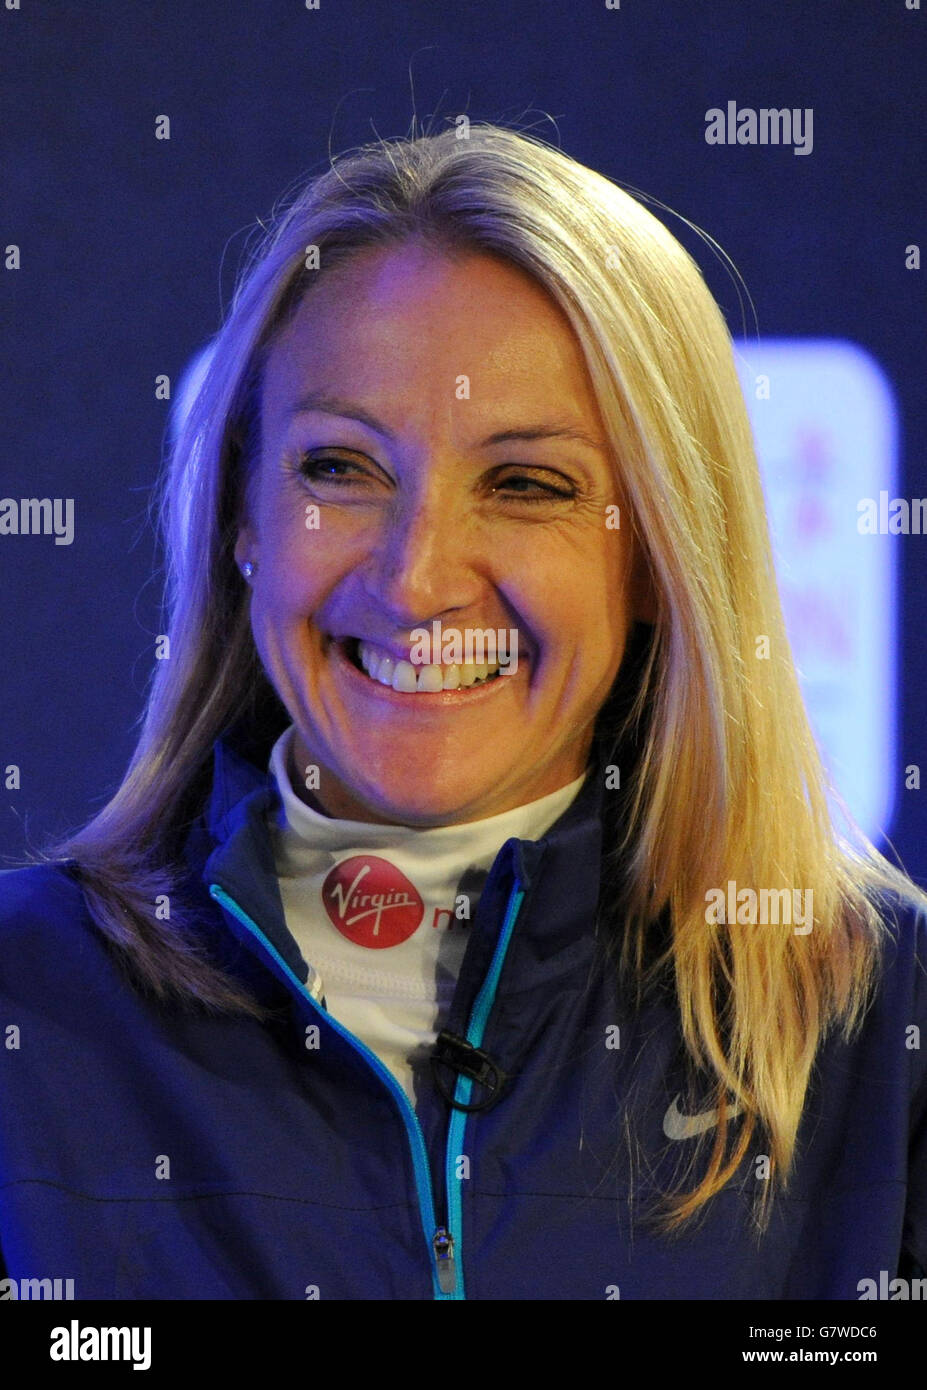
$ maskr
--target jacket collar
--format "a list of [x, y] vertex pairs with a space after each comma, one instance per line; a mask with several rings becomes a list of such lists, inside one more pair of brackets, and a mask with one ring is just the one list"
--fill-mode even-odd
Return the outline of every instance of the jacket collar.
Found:
[[[534, 938], [530, 954], [546, 960], [580, 935], [587, 934], [597, 906], [606, 760], [597, 755], [576, 798], [539, 841], [509, 839], [500, 848], [481, 895], [480, 911], [502, 912], [515, 876], [527, 893], [516, 935]], [[258, 925], [269, 941], [302, 982], [307, 980], [307, 966], [286, 924], [266, 817], [279, 811], [282, 802], [272, 774], [244, 750], [234, 728], [215, 741], [213, 752], [213, 781], [205, 819], [211, 848], [202, 871], [204, 885], [219, 884]], [[253, 938], [226, 916], [239, 941], [254, 950]], [[543, 910], [532, 910], [532, 903], [543, 904]]]

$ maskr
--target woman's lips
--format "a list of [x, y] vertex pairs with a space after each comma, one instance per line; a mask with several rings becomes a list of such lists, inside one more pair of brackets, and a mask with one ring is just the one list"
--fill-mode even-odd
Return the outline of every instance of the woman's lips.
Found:
[[445, 664], [414, 664], [409, 660], [395, 657], [392, 652], [374, 643], [348, 638], [346, 649], [349, 656], [370, 678], [399, 692], [407, 694], [428, 693], [472, 687], [485, 681], [498, 678], [503, 664], [498, 661], [449, 663]]
[[[490, 676], [488, 664], [475, 667], [473, 677], [466, 671], [463, 681], [459, 680], [459, 668], [440, 668], [445, 671], [458, 670], [458, 684], [440, 688], [428, 688], [429, 683], [434, 684], [434, 678], [426, 676], [424, 688], [419, 684], [423, 672], [434, 671], [439, 668], [415, 667], [406, 662], [394, 662], [390, 684], [383, 683], [359, 667], [352, 658], [351, 652], [358, 650], [358, 640], [354, 638], [337, 639], [329, 637], [326, 642], [327, 653], [333, 660], [338, 671], [350, 679], [352, 687], [368, 696], [407, 707], [429, 707], [479, 702], [498, 693], [498, 689], [516, 680], [518, 672], [508, 675], [504, 673], [504, 668], [498, 669], [496, 674]], [[410, 689], [403, 668], [408, 667], [409, 676], [416, 674], [416, 689]], [[400, 669], [398, 690], [392, 683], [398, 665]], [[475, 671], [487, 670], [487, 676], [475, 680]], [[518, 666], [522, 667], [523, 659], [520, 655]]]

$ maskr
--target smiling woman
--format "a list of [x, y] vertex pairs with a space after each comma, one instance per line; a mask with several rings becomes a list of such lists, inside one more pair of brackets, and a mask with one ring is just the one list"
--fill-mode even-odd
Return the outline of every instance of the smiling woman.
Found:
[[[252, 566], [251, 623], [261, 660], [297, 729], [291, 751], [296, 767], [318, 766], [324, 807], [344, 816], [425, 827], [480, 820], [542, 798], [575, 780], [586, 768], [597, 716], [615, 680], [632, 620], [645, 616], [630, 598], [631, 533], [606, 530], [606, 508], [618, 498], [618, 477], [606, 442], [576, 438], [587, 427], [604, 435], [583, 355], [566, 317], [528, 274], [490, 255], [436, 250], [418, 237], [394, 247], [360, 251], [307, 292], [266, 356], [260, 405], [261, 447], [250, 476], [235, 556]], [[469, 632], [510, 628], [518, 634], [519, 665], [511, 679], [492, 682], [478, 666], [452, 689], [419, 689], [411, 663], [415, 629], [425, 620]], [[394, 667], [390, 684], [370, 678], [358, 656], [359, 643]], [[320, 525], [308, 545], [303, 513], [308, 499], [320, 507]], [[327, 399], [311, 403], [299, 398], [311, 382]], [[565, 425], [547, 424], [553, 400]]]
[[[40, 998], [22, 1054], [0, 1082], [0, 1247], [9, 1273], [74, 1270], [80, 1298], [853, 1298], [882, 1271], [911, 1273], [927, 1260], [927, 1101], [924, 895], [859, 835], [851, 845], [836, 832], [781, 619], [756, 461], [725, 322], [689, 255], [639, 200], [540, 140], [493, 125], [470, 130], [375, 143], [343, 157], [299, 192], [256, 247], [174, 442], [163, 491], [170, 659], [157, 663], [142, 733], [122, 786], [88, 827], [0, 881], [0, 1001], [10, 1018]], [[743, 892], [777, 910], [742, 917]], [[777, 908], [803, 903], [801, 932]], [[506, 654], [476, 644], [504, 633]]]

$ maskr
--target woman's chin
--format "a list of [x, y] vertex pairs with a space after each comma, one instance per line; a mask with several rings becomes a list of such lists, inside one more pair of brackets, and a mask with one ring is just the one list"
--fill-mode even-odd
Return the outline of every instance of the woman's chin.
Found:
[[354, 781], [351, 798], [355, 803], [354, 813], [340, 812], [341, 819], [364, 819], [370, 816], [384, 823], [428, 828], [487, 818], [495, 813], [496, 790], [493, 781], [464, 785], [458, 770], [453, 783], [425, 780], [420, 777], [412, 784], [405, 784], [393, 778], [381, 785], [370, 785], [369, 774]]

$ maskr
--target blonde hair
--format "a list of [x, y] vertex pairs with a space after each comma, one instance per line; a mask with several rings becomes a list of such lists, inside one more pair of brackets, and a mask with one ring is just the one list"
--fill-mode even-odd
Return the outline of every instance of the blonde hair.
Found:
[[[870, 996], [885, 930], [879, 894], [927, 899], [860, 834], [853, 846], [838, 834], [827, 806], [827, 781], [807, 720], [783, 624], [751, 431], [724, 320], [693, 259], [653, 214], [613, 182], [533, 136], [495, 125], [473, 124], [464, 131], [376, 142], [339, 157], [279, 212], [246, 262], [199, 388], [173, 442], [162, 497], [171, 660], [157, 662], [138, 744], [120, 788], [92, 821], [53, 852], [76, 862], [93, 916], [140, 984], [161, 998], [263, 1016], [257, 1001], [205, 957], [176, 907], [169, 923], [155, 919], [153, 900], [179, 883], [183, 834], [203, 808], [214, 740], [234, 722], [250, 729], [262, 753], [289, 721], [257, 658], [250, 630], [248, 592], [232, 557], [241, 502], [258, 453], [260, 377], [268, 350], [304, 295], [330, 267], [361, 249], [423, 238], [438, 250], [497, 254], [531, 273], [565, 311], [581, 343], [657, 601], [652, 644], [624, 727], [601, 731], [616, 742], [628, 726], [641, 731], [640, 755], [619, 843], [610, 844], [603, 865], [621, 940], [618, 967], [641, 996], [657, 978], [673, 980], [685, 1048], [695, 1070], [710, 1077], [721, 1121], [696, 1184], [667, 1194], [663, 1228], [678, 1229], [726, 1184], [761, 1126], [778, 1185], [787, 1183], [813, 1061], [830, 1027], [852, 1037]], [[813, 890], [814, 930], [799, 936], [788, 926], [737, 927], [706, 922], [706, 891], [734, 880], [741, 886]], [[670, 923], [665, 948], [653, 959], [654, 923]], [[744, 1121], [731, 1141], [731, 1105], [743, 1107]], [[760, 637], [768, 638], [770, 659], [755, 656]]]

